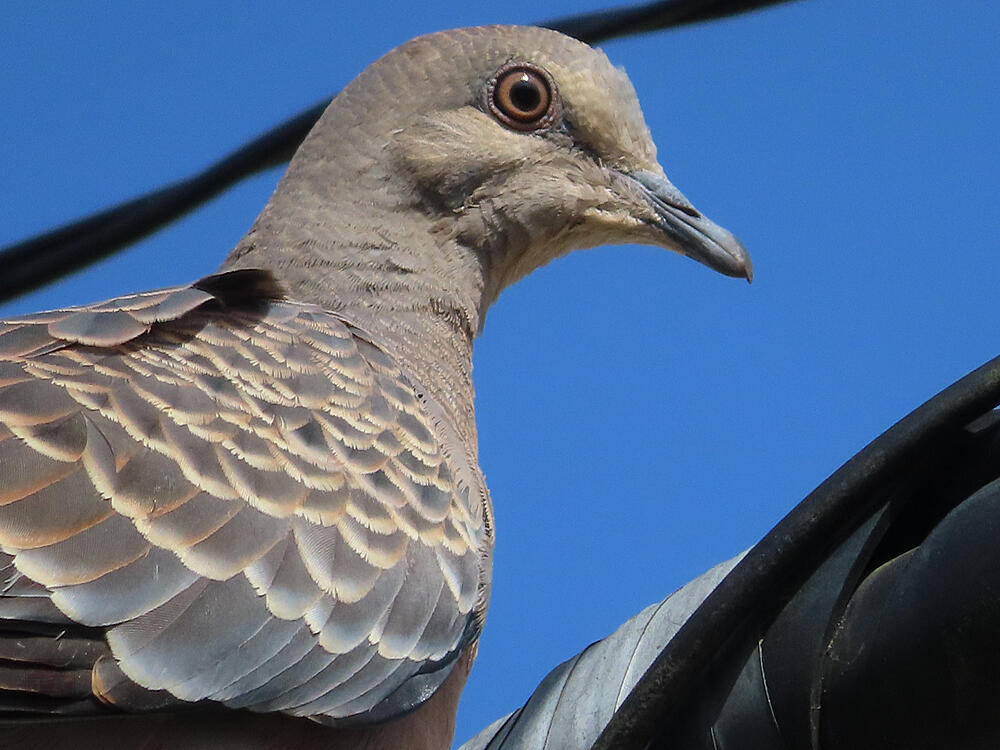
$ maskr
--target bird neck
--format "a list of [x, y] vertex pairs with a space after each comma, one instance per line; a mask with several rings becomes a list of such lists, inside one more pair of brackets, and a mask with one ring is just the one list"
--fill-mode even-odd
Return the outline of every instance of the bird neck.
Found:
[[268, 205], [222, 265], [222, 270], [257, 267], [270, 270], [292, 300], [314, 303], [344, 318], [371, 336], [376, 343], [398, 358], [450, 415], [470, 447], [475, 448], [472, 371], [472, 343], [485, 312], [483, 272], [475, 253], [435, 231], [433, 222], [407, 195], [395, 195], [377, 163], [358, 154], [340, 158], [306, 141]]

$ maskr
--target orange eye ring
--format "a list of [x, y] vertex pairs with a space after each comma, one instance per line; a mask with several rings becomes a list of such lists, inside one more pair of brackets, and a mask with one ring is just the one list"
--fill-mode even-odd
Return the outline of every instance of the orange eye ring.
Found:
[[503, 124], [515, 130], [526, 131], [537, 130], [550, 124], [557, 118], [559, 107], [554, 85], [548, 73], [537, 67], [523, 63], [509, 63], [500, 69], [492, 79], [488, 93], [488, 101], [491, 112]]

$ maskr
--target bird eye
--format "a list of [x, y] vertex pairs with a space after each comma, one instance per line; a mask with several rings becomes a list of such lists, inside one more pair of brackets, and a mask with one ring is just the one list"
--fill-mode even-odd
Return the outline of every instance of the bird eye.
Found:
[[489, 94], [489, 105], [492, 112], [504, 125], [517, 130], [526, 131], [538, 129], [549, 124], [555, 119], [558, 103], [551, 80], [546, 72], [538, 68], [523, 63], [506, 65], [498, 71], [491, 83]]

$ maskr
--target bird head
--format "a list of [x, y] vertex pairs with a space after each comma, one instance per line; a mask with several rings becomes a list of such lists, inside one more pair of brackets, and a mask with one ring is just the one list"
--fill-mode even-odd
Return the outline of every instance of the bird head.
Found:
[[537, 28], [493, 27], [431, 35], [409, 42], [379, 64], [407, 69], [419, 90], [433, 92], [410, 109], [408, 119], [395, 130], [389, 149], [399, 174], [405, 174], [425, 207], [439, 216], [437, 229], [478, 250], [496, 292], [548, 261], [571, 250], [609, 244], [636, 243], [661, 246], [686, 255], [724, 274], [751, 279], [752, 267], [746, 250], [733, 235], [706, 218], [670, 183], [656, 158], [656, 150], [629, 78], [601, 52], [556, 32]]
[[[395, 248], [418, 249], [429, 257], [391, 258], [391, 263], [453, 285], [457, 299], [470, 284], [477, 288], [451, 307], [475, 308], [468, 315], [480, 326], [485, 310], [502, 289], [552, 259], [573, 250], [608, 244], [636, 243], [660, 246], [684, 254], [724, 274], [751, 279], [752, 267], [747, 251], [733, 235], [706, 218], [667, 180], [629, 78], [601, 52], [554, 31], [529, 27], [494, 26], [441, 32], [413, 39], [372, 64], [338, 95], [297, 154], [272, 203], [284, 201], [278, 213], [293, 224], [286, 232], [305, 234], [325, 212], [330, 240], [312, 236], [298, 245], [362, 248], [369, 256], [393, 254]], [[385, 282], [395, 289], [410, 282]]]

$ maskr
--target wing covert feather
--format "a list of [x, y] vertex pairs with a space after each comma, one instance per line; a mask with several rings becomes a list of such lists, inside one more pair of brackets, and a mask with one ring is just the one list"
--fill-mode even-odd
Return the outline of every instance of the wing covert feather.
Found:
[[[163, 704], [162, 690], [183, 701], [211, 700], [256, 711], [278, 710], [328, 720], [364, 716], [378, 705], [381, 719], [394, 691], [414, 675], [441, 672], [441, 681], [482, 618], [492, 541], [485, 489], [469, 450], [399, 363], [350, 323], [317, 307], [273, 299], [227, 300], [211, 290], [232, 287], [236, 280], [209, 283], [125, 297], [84, 308], [44, 313], [0, 324], [0, 546], [37, 597], [48, 597], [71, 622], [103, 629], [116, 664], [93, 664], [93, 695], [134, 710]], [[8, 587], [0, 597], [0, 645], [8, 632], [32, 626], [7, 614], [34, 611], [12, 603], [22, 594]]]

